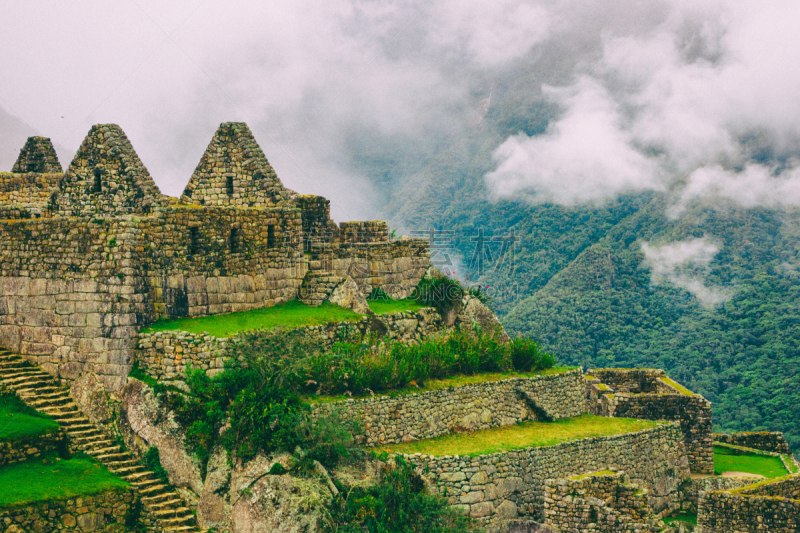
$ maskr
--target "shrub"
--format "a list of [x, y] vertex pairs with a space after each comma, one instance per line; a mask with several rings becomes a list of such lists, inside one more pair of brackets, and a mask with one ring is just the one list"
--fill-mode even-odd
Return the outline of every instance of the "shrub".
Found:
[[355, 487], [348, 491], [344, 491], [332, 501], [331, 509], [331, 523], [327, 529], [332, 532], [343, 533], [409, 533], [413, 532], [442, 533], [481, 531], [475, 520], [450, 507], [446, 499], [438, 495], [428, 493], [423, 480], [401, 456], [395, 456], [393, 465], [389, 463], [382, 469], [379, 482], [373, 487]]
[[527, 372], [539, 369], [552, 368], [556, 363], [555, 358], [551, 355], [542, 351], [538, 343], [530, 339], [524, 338], [516, 338], [510, 344], [510, 353], [512, 364], [515, 370], [523, 372]]
[[459, 304], [464, 294], [464, 290], [458, 281], [440, 274], [431, 278], [423, 278], [415, 290], [415, 298], [424, 304], [435, 307], [441, 316], [445, 316], [455, 307]]
[[160, 461], [160, 454], [158, 448], [154, 446], [150, 446], [144, 457], [144, 461], [145, 467], [156, 475], [165, 484], [169, 485], [168, 475], [166, 471], [163, 467]]

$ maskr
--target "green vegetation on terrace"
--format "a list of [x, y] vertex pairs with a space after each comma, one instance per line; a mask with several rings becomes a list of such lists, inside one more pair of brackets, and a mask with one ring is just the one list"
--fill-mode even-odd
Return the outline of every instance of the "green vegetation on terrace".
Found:
[[572, 418], [559, 420], [554, 422], [525, 422], [515, 425], [479, 431], [471, 434], [451, 434], [432, 439], [388, 446], [381, 449], [391, 453], [413, 454], [418, 453], [435, 456], [454, 455], [475, 456], [526, 448], [552, 446], [560, 443], [592, 437], [618, 435], [657, 427], [663, 423], [659, 422], [622, 418], [599, 417], [587, 414]]
[[714, 452], [715, 474], [719, 475], [725, 472], [741, 472], [763, 476], [769, 479], [785, 476], [787, 471], [780, 458], [774, 456], [753, 454], [722, 446], [714, 445]]
[[9, 505], [51, 500], [93, 494], [109, 490], [128, 487], [127, 483], [114, 475], [104, 466], [88, 456], [81, 454], [69, 459], [61, 459], [54, 454], [33, 460], [7, 465], [0, 469], [0, 507]]
[[145, 333], [163, 331], [184, 331], [197, 334], [207, 333], [215, 337], [224, 338], [232, 337], [241, 332], [254, 330], [289, 329], [307, 326], [314, 326], [337, 322], [355, 322], [361, 320], [362, 316], [348, 309], [326, 302], [318, 307], [308, 306], [296, 300], [272, 307], [242, 312], [203, 317], [166, 320], [160, 320], [141, 332]]
[[[425, 382], [423, 386], [411, 385], [405, 388], [384, 391], [375, 395], [392, 397], [448, 389], [462, 386], [486, 383], [518, 378], [528, 378], [560, 374], [575, 369], [575, 367], [554, 367], [548, 369], [531, 372], [519, 372], [515, 371], [503, 372], [492, 372], [469, 375], [460, 375], [439, 379], [433, 379]], [[357, 394], [352, 396], [346, 395], [326, 395], [306, 396], [305, 399], [311, 403], [325, 403], [341, 401], [349, 399], [356, 399], [373, 397], [369, 394]]]
[[695, 395], [690, 391], [678, 383], [671, 379], [667, 377], [661, 377], [662, 381], [671, 386], [684, 395], [691, 396]]
[[573, 476], [568, 479], [575, 480], [579, 480], [591, 477], [596, 477], [608, 475], [615, 475], [616, 472], [609, 470], [604, 470], [602, 471], [595, 472], [574, 476]]
[[0, 396], [0, 440], [17, 440], [52, 433], [58, 430], [59, 426], [52, 418], [25, 405], [16, 395], [8, 394]]
[[368, 304], [371, 310], [378, 315], [387, 314], [392, 314], [408, 312], [415, 312], [428, 306], [418, 300], [409, 298], [401, 300], [382, 299], [368, 300]]
[[669, 525], [670, 524], [681, 521], [682, 522], [686, 522], [697, 526], [697, 514], [687, 513], [681, 513], [674, 516], [667, 517], [663, 519], [664, 523]]

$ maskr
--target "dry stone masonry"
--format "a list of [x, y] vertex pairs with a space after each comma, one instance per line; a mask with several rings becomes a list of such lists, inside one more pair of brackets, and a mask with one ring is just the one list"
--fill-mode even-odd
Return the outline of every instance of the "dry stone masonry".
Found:
[[717, 433], [713, 434], [713, 440], [720, 443], [744, 447], [767, 452], [771, 452], [781, 454], [792, 454], [789, 445], [783, 434], [778, 432], [743, 432], [732, 434], [723, 434]]
[[12, 441], [4, 441], [0, 440], [0, 466], [37, 458], [53, 452], [64, 453], [69, 453], [70, 446], [65, 431], [60, 429], [54, 432], [33, 437], [24, 438]]
[[649, 420], [670, 420], [680, 422], [685, 438], [686, 449], [693, 473], [714, 474], [711, 403], [701, 396], [689, 392], [668, 378], [663, 370], [638, 370], [594, 369], [587, 371], [587, 408], [590, 413], [601, 416], [635, 418]]
[[[359, 294], [336, 294], [339, 283], [330, 290], [309, 290], [322, 298], [335, 298], [365, 312], [362, 299], [378, 288], [395, 297], [406, 297], [431, 265], [428, 243], [421, 240], [390, 240], [385, 222], [347, 222], [338, 227], [330, 218], [330, 203], [322, 197], [299, 196], [283, 186], [245, 124], [228, 122], [219, 127], [180, 200], [163, 196], [119, 125], [107, 124], [93, 126], [66, 172], [62, 173], [51, 144], [44, 138], [30, 138], [11, 174], [0, 173], [0, 346], [26, 356], [60, 379], [72, 382], [85, 372], [95, 373], [109, 390], [120, 390], [132, 365], [136, 332], [159, 318], [205, 316], [269, 307], [298, 298], [309, 273], [315, 279], [350, 279]], [[309, 241], [319, 241], [325, 252], [310, 252]]]
[[378, 396], [371, 398], [313, 405], [316, 413], [324, 415], [334, 411], [341, 411], [344, 417], [356, 417], [364, 425], [364, 444], [371, 446], [432, 438], [459, 430], [479, 430], [515, 424], [525, 420], [541, 420], [543, 412], [552, 420], [577, 416], [584, 413], [583, 391], [584, 387], [582, 373], [577, 369], [554, 375], [525, 378], [514, 378], [395, 397]]
[[544, 520], [544, 502], [545, 480], [563, 478], [605, 470], [624, 471], [632, 481], [649, 490], [648, 502], [657, 512], [666, 505], [662, 498], [675, 492], [680, 484], [690, 476], [680, 425], [673, 422], [660, 427], [622, 435], [590, 438], [558, 444], [554, 446], [530, 448], [474, 457], [413, 455], [405, 457], [417, 466], [432, 486], [450, 499], [451, 504], [491, 524], [519, 517], [540, 521]]

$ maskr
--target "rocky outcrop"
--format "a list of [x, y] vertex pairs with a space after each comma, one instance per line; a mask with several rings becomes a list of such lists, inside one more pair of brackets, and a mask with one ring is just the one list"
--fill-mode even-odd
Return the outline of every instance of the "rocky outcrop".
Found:
[[507, 341], [509, 338], [500, 322], [492, 310], [476, 297], [469, 294], [465, 294], [462, 299], [461, 304], [453, 325], [463, 328], [470, 328], [476, 325], [486, 332], [497, 332], [503, 342]]
[[162, 465], [168, 474], [170, 483], [192, 504], [196, 504], [204, 486], [201, 474], [201, 465], [198, 459], [186, 449], [184, 431], [174, 419], [173, 414], [160, 405], [152, 389], [139, 380], [130, 379], [122, 391], [122, 403], [119, 424], [121, 432], [128, 448], [141, 456], [152, 446], [158, 448]]
[[355, 282], [351, 277], [347, 276], [344, 281], [335, 288], [328, 299], [332, 303], [351, 310], [359, 314], [364, 315], [369, 314], [369, 308], [365, 297]]
[[112, 421], [114, 415], [112, 407], [110, 405], [110, 396], [94, 373], [85, 373], [74, 382], [70, 390], [70, 393], [74, 401], [93, 423], [97, 425], [105, 425]]

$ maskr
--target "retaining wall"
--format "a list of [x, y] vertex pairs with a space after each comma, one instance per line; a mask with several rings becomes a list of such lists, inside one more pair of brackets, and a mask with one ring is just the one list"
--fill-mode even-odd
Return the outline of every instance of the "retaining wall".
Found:
[[779, 432], [741, 432], [743, 433], [727, 434], [717, 433], [713, 434], [713, 441], [732, 445], [745, 447], [768, 452], [772, 452], [782, 454], [791, 454], [790, 447], [783, 434]]
[[36, 458], [51, 452], [68, 453], [69, 445], [69, 441], [66, 432], [60, 427], [58, 430], [52, 433], [19, 439], [12, 441], [6, 441], [0, 440], [0, 466]]
[[[236, 338], [231, 339], [219, 338], [205, 334], [196, 334], [180, 331], [140, 332], [135, 341], [134, 359], [146, 374], [160, 381], [180, 381], [188, 364], [195, 368], [201, 368], [212, 375], [224, 369], [226, 359], [231, 357], [231, 342], [235, 342]], [[300, 328], [290, 331], [300, 333], [322, 348], [329, 348], [336, 342], [344, 340], [357, 341], [372, 333], [406, 342], [418, 341], [443, 330], [441, 318], [433, 308], [426, 308], [418, 311], [368, 317], [356, 322], [343, 322]], [[266, 337], [276, 335], [274, 331], [248, 332]]]
[[116, 489], [89, 496], [84, 496], [65, 499], [58, 499], [26, 504], [4, 506], [0, 511], [0, 531], [8, 533], [34, 531], [40, 532], [59, 531], [125, 533], [131, 530], [126, 524], [126, 519], [131, 520], [137, 497], [132, 489]]
[[364, 427], [364, 443], [369, 446], [433, 438], [459, 430], [478, 430], [515, 424], [522, 421], [546, 418], [553, 420], [577, 416], [586, 413], [583, 398], [584, 382], [580, 368], [559, 374], [526, 378], [516, 378], [393, 397], [379, 397], [312, 405], [315, 414], [327, 414], [335, 410], [341, 410], [344, 417], [360, 419]]
[[674, 493], [682, 481], [690, 477], [680, 426], [673, 422], [660, 427], [622, 435], [590, 438], [559, 444], [555, 446], [532, 448], [472, 457], [449, 456], [437, 457], [420, 455], [406, 456], [439, 492], [445, 494], [453, 505], [484, 521], [495, 522], [521, 517], [542, 521], [544, 516], [544, 485], [546, 479], [556, 479], [605, 470], [624, 471], [634, 483], [651, 490], [648, 503], [658, 512], [659, 497]]
[[764, 531], [769, 532], [800, 532], [800, 474], [762, 485], [731, 491], [708, 492], [701, 500], [698, 518], [698, 533], [727, 533]]

